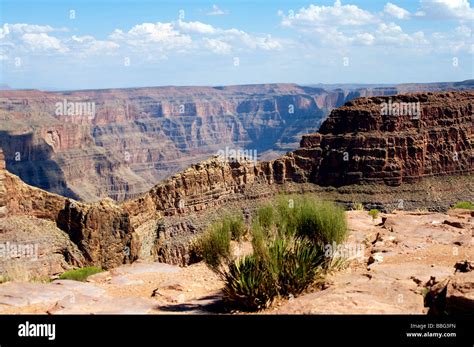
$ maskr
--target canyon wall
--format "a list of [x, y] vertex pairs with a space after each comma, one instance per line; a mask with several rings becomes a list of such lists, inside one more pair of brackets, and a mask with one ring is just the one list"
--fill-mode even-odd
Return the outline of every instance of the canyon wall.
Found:
[[[176, 258], [173, 253], [181, 253], [175, 249], [159, 254], [165, 239], [176, 239], [184, 234], [192, 232], [194, 228], [181, 225], [160, 232], [160, 218], [176, 215], [184, 216], [242, 199], [260, 198], [276, 192], [275, 187], [286, 183], [313, 184], [320, 186], [341, 186], [359, 184], [380, 184], [394, 186], [418, 181], [427, 177], [453, 175], [471, 175], [474, 169], [473, 132], [473, 111], [474, 91], [464, 92], [424, 93], [383, 97], [361, 98], [348, 102], [344, 106], [332, 111], [318, 133], [303, 136], [300, 148], [275, 160], [256, 164], [249, 161], [226, 161], [216, 157], [193, 166], [157, 185], [140, 198], [126, 202], [122, 205], [130, 214], [132, 223], [143, 240], [149, 240], [142, 245], [142, 256], [161, 256], [164, 261]], [[389, 103], [411, 103], [419, 106], [419, 115], [383, 115], [382, 106]]]
[[[109, 199], [93, 203], [82, 203], [30, 187], [5, 170], [1, 170], [4, 188], [0, 188], [0, 209], [8, 215], [27, 215], [50, 220], [73, 242], [84, 258], [81, 263], [109, 268], [138, 259], [150, 259], [182, 264], [189, 263], [188, 242], [212, 220], [211, 214], [221, 207], [239, 203], [243, 209], [253, 200], [260, 200], [282, 191], [289, 185], [300, 186], [302, 191], [308, 187], [335, 186], [357, 186], [359, 191], [367, 190], [373, 192], [383, 186], [390, 189], [426, 179], [456, 176], [471, 177], [473, 170], [473, 109], [474, 91], [426, 93], [356, 99], [333, 111], [321, 127], [320, 132], [303, 136], [299, 149], [274, 160], [256, 163], [244, 158], [233, 159], [216, 156], [193, 165], [161, 182], [142, 195], [119, 204]], [[419, 103], [420, 111], [419, 115], [384, 115], [382, 111], [384, 103]], [[468, 189], [468, 199], [473, 199], [473, 191], [467, 186], [454, 186], [452, 193], [458, 198], [467, 196], [456, 192]], [[407, 188], [408, 192], [416, 189], [417, 184]]]
[[[129, 199], [149, 190], [156, 182], [173, 174], [226, 148], [246, 148], [256, 151], [260, 160], [270, 160], [297, 148], [302, 135], [317, 131], [322, 121], [331, 110], [358, 96], [391, 95], [406, 91], [473, 88], [473, 81], [456, 84], [421, 84], [364, 88], [343, 85], [330, 89], [290, 84], [279, 84], [215, 87], [171, 87], [50, 92], [30, 90], [0, 91], [0, 145], [3, 149], [8, 170], [29, 184], [67, 197], [90, 202], [106, 197], [118, 200]], [[86, 114], [90, 107], [76, 108], [94, 103], [94, 115]], [[76, 107], [69, 115], [68, 103], [74, 103]]]

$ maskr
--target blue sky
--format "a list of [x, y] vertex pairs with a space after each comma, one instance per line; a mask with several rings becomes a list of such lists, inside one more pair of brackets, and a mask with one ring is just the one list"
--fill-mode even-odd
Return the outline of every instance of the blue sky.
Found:
[[474, 9], [468, 0], [354, 1], [337, 0], [325, 1], [179, 1], [112, 1], [44, 1], [0, 0], [0, 82], [16, 88], [63, 89], [84, 89], [170, 85], [218, 85], [285, 82], [306, 84], [321, 83], [388, 83], [454, 81], [473, 78], [474, 47], [472, 37]]

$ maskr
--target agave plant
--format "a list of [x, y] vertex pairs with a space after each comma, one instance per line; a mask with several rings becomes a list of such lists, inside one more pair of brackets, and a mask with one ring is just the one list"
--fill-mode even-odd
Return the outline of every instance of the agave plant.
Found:
[[276, 282], [279, 294], [286, 297], [291, 294], [296, 296], [302, 292], [312, 284], [319, 272], [320, 266], [325, 260], [322, 248], [310, 241], [304, 238], [292, 238], [288, 239], [282, 238], [275, 241], [270, 248], [270, 258], [272, 262], [271, 270], [273, 274], [272, 278], [276, 278]]
[[248, 311], [256, 311], [267, 307], [273, 300], [277, 293], [274, 283], [269, 275], [268, 271], [265, 271], [265, 265], [261, 259], [253, 255], [249, 255], [229, 264], [228, 270], [224, 273], [223, 278], [225, 285], [223, 289], [223, 298], [226, 305]]

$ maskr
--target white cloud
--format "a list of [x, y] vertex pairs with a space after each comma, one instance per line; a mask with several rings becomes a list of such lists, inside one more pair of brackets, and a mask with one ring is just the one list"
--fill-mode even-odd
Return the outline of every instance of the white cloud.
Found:
[[212, 6], [212, 10], [206, 13], [209, 16], [220, 16], [228, 14], [228, 11], [225, 11], [221, 9], [216, 5], [215, 4]]
[[0, 54], [5, 57], [22, 55], [31, 53], [40, 54], [44, 53], [50, 55], [55, 53], [62, 55], [68, 54], [72, 57], [80, 59], [101, 55], [135, 56], [134, 61], [163, 59], [176, 54], [196, 54], [209, 52], [215, 54], [226, 54], [259, 50], [265, 51], [280, 50], [282, 46], [282, 41], [274, 38], [267, 34], [252, 34], [235, 28], [225, 29], [215, 27], [209, 24], [197, 21], [186, 22], [179, 20], [172, 22], [141, 23], [133, 26], [128, 30], [116, 29], [104, 40], [98, 39], [91, 35], [56, 35], [58, 31], [65, 31], [46, 26], [42, 26], [26, 24], [6, 24], [0, 27]]
[[421, 0], [421, 8], [418, 12], [418, 16], [424, 16], [435, 19], [449, 19], [470, 20], [474, 20], [474, 8], [471, 8], [470, 4], [468, 0]]
[[55, 31], [64, 31], [64, 29], [56, 29], [50, 26], [34, 25], [22, 23], [13, 24], [5, 23], [1, 29], [0, 27], [0, 46], [2, 51], [2, 55], [6, 55], [10, 52], [17, 50], [21, 52], [44, 53], [50, 54], [67, 52], [68, 48], [61, 41], [61, 40], [49, 34]]
[[223, 41], [216, 39], [205, 38], [202, 40], [204, 40], [206, 47], [210, 49], [213, 52], [219, 54], [228, 54], [231, 52], [232, 46], [227, 43]]
[[175, 29], [172, 23], [164, 23], [158, 22], [156, 23], [144, 23], [136, 25], [127, 32], [117, 29], [109, 36], [109, 40], [118, 43], [123, 43], [133, 47], [146, 48], [149, 46], [156, 49], [162, 50], [173, 49], [191, 44], [192, 40], [190, 36], [180, 33], [180, 31]]
[[186, 22], [179, 20], [177, 23], [177, 27], [183, 32], [191, 33], [206, 34], [213, 34], [217, 32], [217, 29], [216, 29], [211, 25], [200, 22]]
[[458, 54], [466, 53], [469, 54], [474, 54], [472, 40], [472, 29], [466, 25], [461, 25], [448, 32], [436, 32], [432, 34], [433, 45], [436, 49], [436, 51], [441, 53]]
[[405, 33], [400, 26], [394, 23], [381, 23], [378, 27], [375, 33], [376, 39], [377, 44], [388, 45], [392, 47], [395, 46], [415, 46], [420, 47], [429, 44], [429, 41], [425, 37], [424, 33], [421, 31], [416, 32], [412, 34]]
[[282, 25], [288, 27], [305, 27], [309, 28], [313, 27], [334, 26], [358, 26], [376, 22], [379, 20], [372, 14], [354, 5], [342, 5], [340, 0], [337, 0], [333, 6], [319, 6], [311, 4], [306, 8], [302, 8], [296, 13], [291, 12], [286, 16], [279, 10], [279, 14], [282, 18]]
[[93, 55], [106, 54], [111, 54], [115, 53], [120, 46], [119, 44], [111, 41], [96, 40], [93, 36], [88, 35], [82, 36], [77, 36], [73, 35], [70, 40], [66, 40], [65, 42], [71, 50], [82, 57]]
[[308, 42], [316, 46], [324, 46], [337, 47], [345, 52], [351, 45], [358, 46], [376, 46], [416, 48], [425, 49], [430, 44], [429, 40], [421, 30], [411, 33], [405, 32], [401, 26], [391, 22], [385, 23], [382, 18], [388, 16], [400, 19], [408, 19], [412, 16], [408, 11], [390, 2], [386, 3], [383, 13], [372, 13], [364, 10], [354, 5], [343, 5], [340, 1], [336, 1], [333, 6], [320, 6], [312, 5], [301, 9], [296, 13], [289, 12], [286, 16], [281, 10], [277, 14], [282, 17], [282, 26], [294, 29], [303, 34]]
[[358, 34], [357, 34], [354, 41], [359, 44], [364, 45], [372, 45], [375, 41], [375, 36], [369, 33], [360, 33]]
[[30, 47], [34, 51], [46, 51], [51, 50], [61, 52], [63, 53], [68, 51], [68, 48], [63, 45], [60, 40], [45, 33], [27, 33], [22, 35], [22, 39], [24, 43]]
[[384, 9], [384, 13], [392, 17], [399, 19], [406, 19], [410, 18], [410, 14], [407, 10], [389, 2], [385, 5]]
[[278, 50], [282, 48], [281, 40], [274, 39], [269, 35], [252, 35], [240, 30], [236, 29], [228, 29], [220, 32], [220, 39], [231, 44], [236, 47], [247, 48], [254, 50], [258, 49], [267, 50]]
[[196, 52], [200, 50], [206, 49], [218, 54], [228, 54], [233, 51], [249, 50], [277, 50], [282, 48], [281, 42], [268, 35], [251, 34], [235, 28], [227, 29], [216, 28], [211, 25], [197, 21], [193, 22], [187, 22], [180, 20], [175, 22], [163, 23], [144, 23], [135, 26], [127, 32], [117, 29], [109, 36], [109, 40], [121, 44], [121, 46], [129, 46], [142, 49], [149, 52], [154, 50], [167, 51]]

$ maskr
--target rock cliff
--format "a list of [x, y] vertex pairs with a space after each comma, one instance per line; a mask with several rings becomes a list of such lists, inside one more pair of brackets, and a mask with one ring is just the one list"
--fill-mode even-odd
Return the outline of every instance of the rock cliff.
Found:
[[171, 87], [50, 92], [30, 90], [5, 90], [0, 92], [0, 145], [3, 149], [8, 170], [30, 184], [61, 195], [88, 202], [107, 197], [117, 200], [129, 199], [149, 190], [156, 182], [169, 176], [226, 148], [245, 148], [257, 151], [260, 160], [270, 160], [297, 148], [302, 135], [317, 131], [322, 121], [331, 110], [358, 96], [391, 95], [402, 92], [473, 88], [473, 81], [461, 83], [443, 84], [419, 84], [381, 87], [339, 86], [330, 89], [290, 84], [275, 84], [219, 87]]
[[[30, 187], [5, 170], [1, 170], [4, 185], [0, 189], [0, 210], [9, 215], [28, 215], [53, 221], [75, 245], [84, 258], [83, 263], [109, 268], [138, 259], [150, 259], [182, 264], [190, 261], [187, 247], [192, 236], [201, 231], [213, 219], [212, 213], [222, 207], [234, 205], [244, 209], [250, 207], [252, 201], [257, 201], [290, 187], [302, 190], [316, 190], [328, 185], [345, 187], [339, 192], [347, 195], [354, 186], [359, 197], [389, 187], [388, 193], [397, 192], [405, 199], [419, 187], [424, 190], [420, 182], [403, 189], [403, 185], [430, 179], [429, 190], [436, 193], [440, 190], [451, 190], [443, 196], [443, 206], [449, 206], [451, 193], [457, 198], [473, 200], [473, 190], [467, 185], [447, 185], [443, 182], [437, 186], [436, 179], [455, 176], [469, 177], [473, 170], [473, 119], [472, 106], [474, 91], [459, 92], [422, 93], [389, 97], [359, 98], [333, 111], [317, 133], [304, 136], [298, 149], [272, 161], [254, 163], [244, 158], [237, 160], [215, 156], [190, 167], [155, 185], [152, 189], [138, 197], [119, 204], [109, 199], [94, 203], [82, 203]], [[384, 103], [419, 103], [420, 113], [415, 117], [411, 115], [384, 115], [382, 109]], [[429, 201], [434, 203], [434, 196], [428, 196]], [[0, 160], [0, 168], [5, 166]]]

